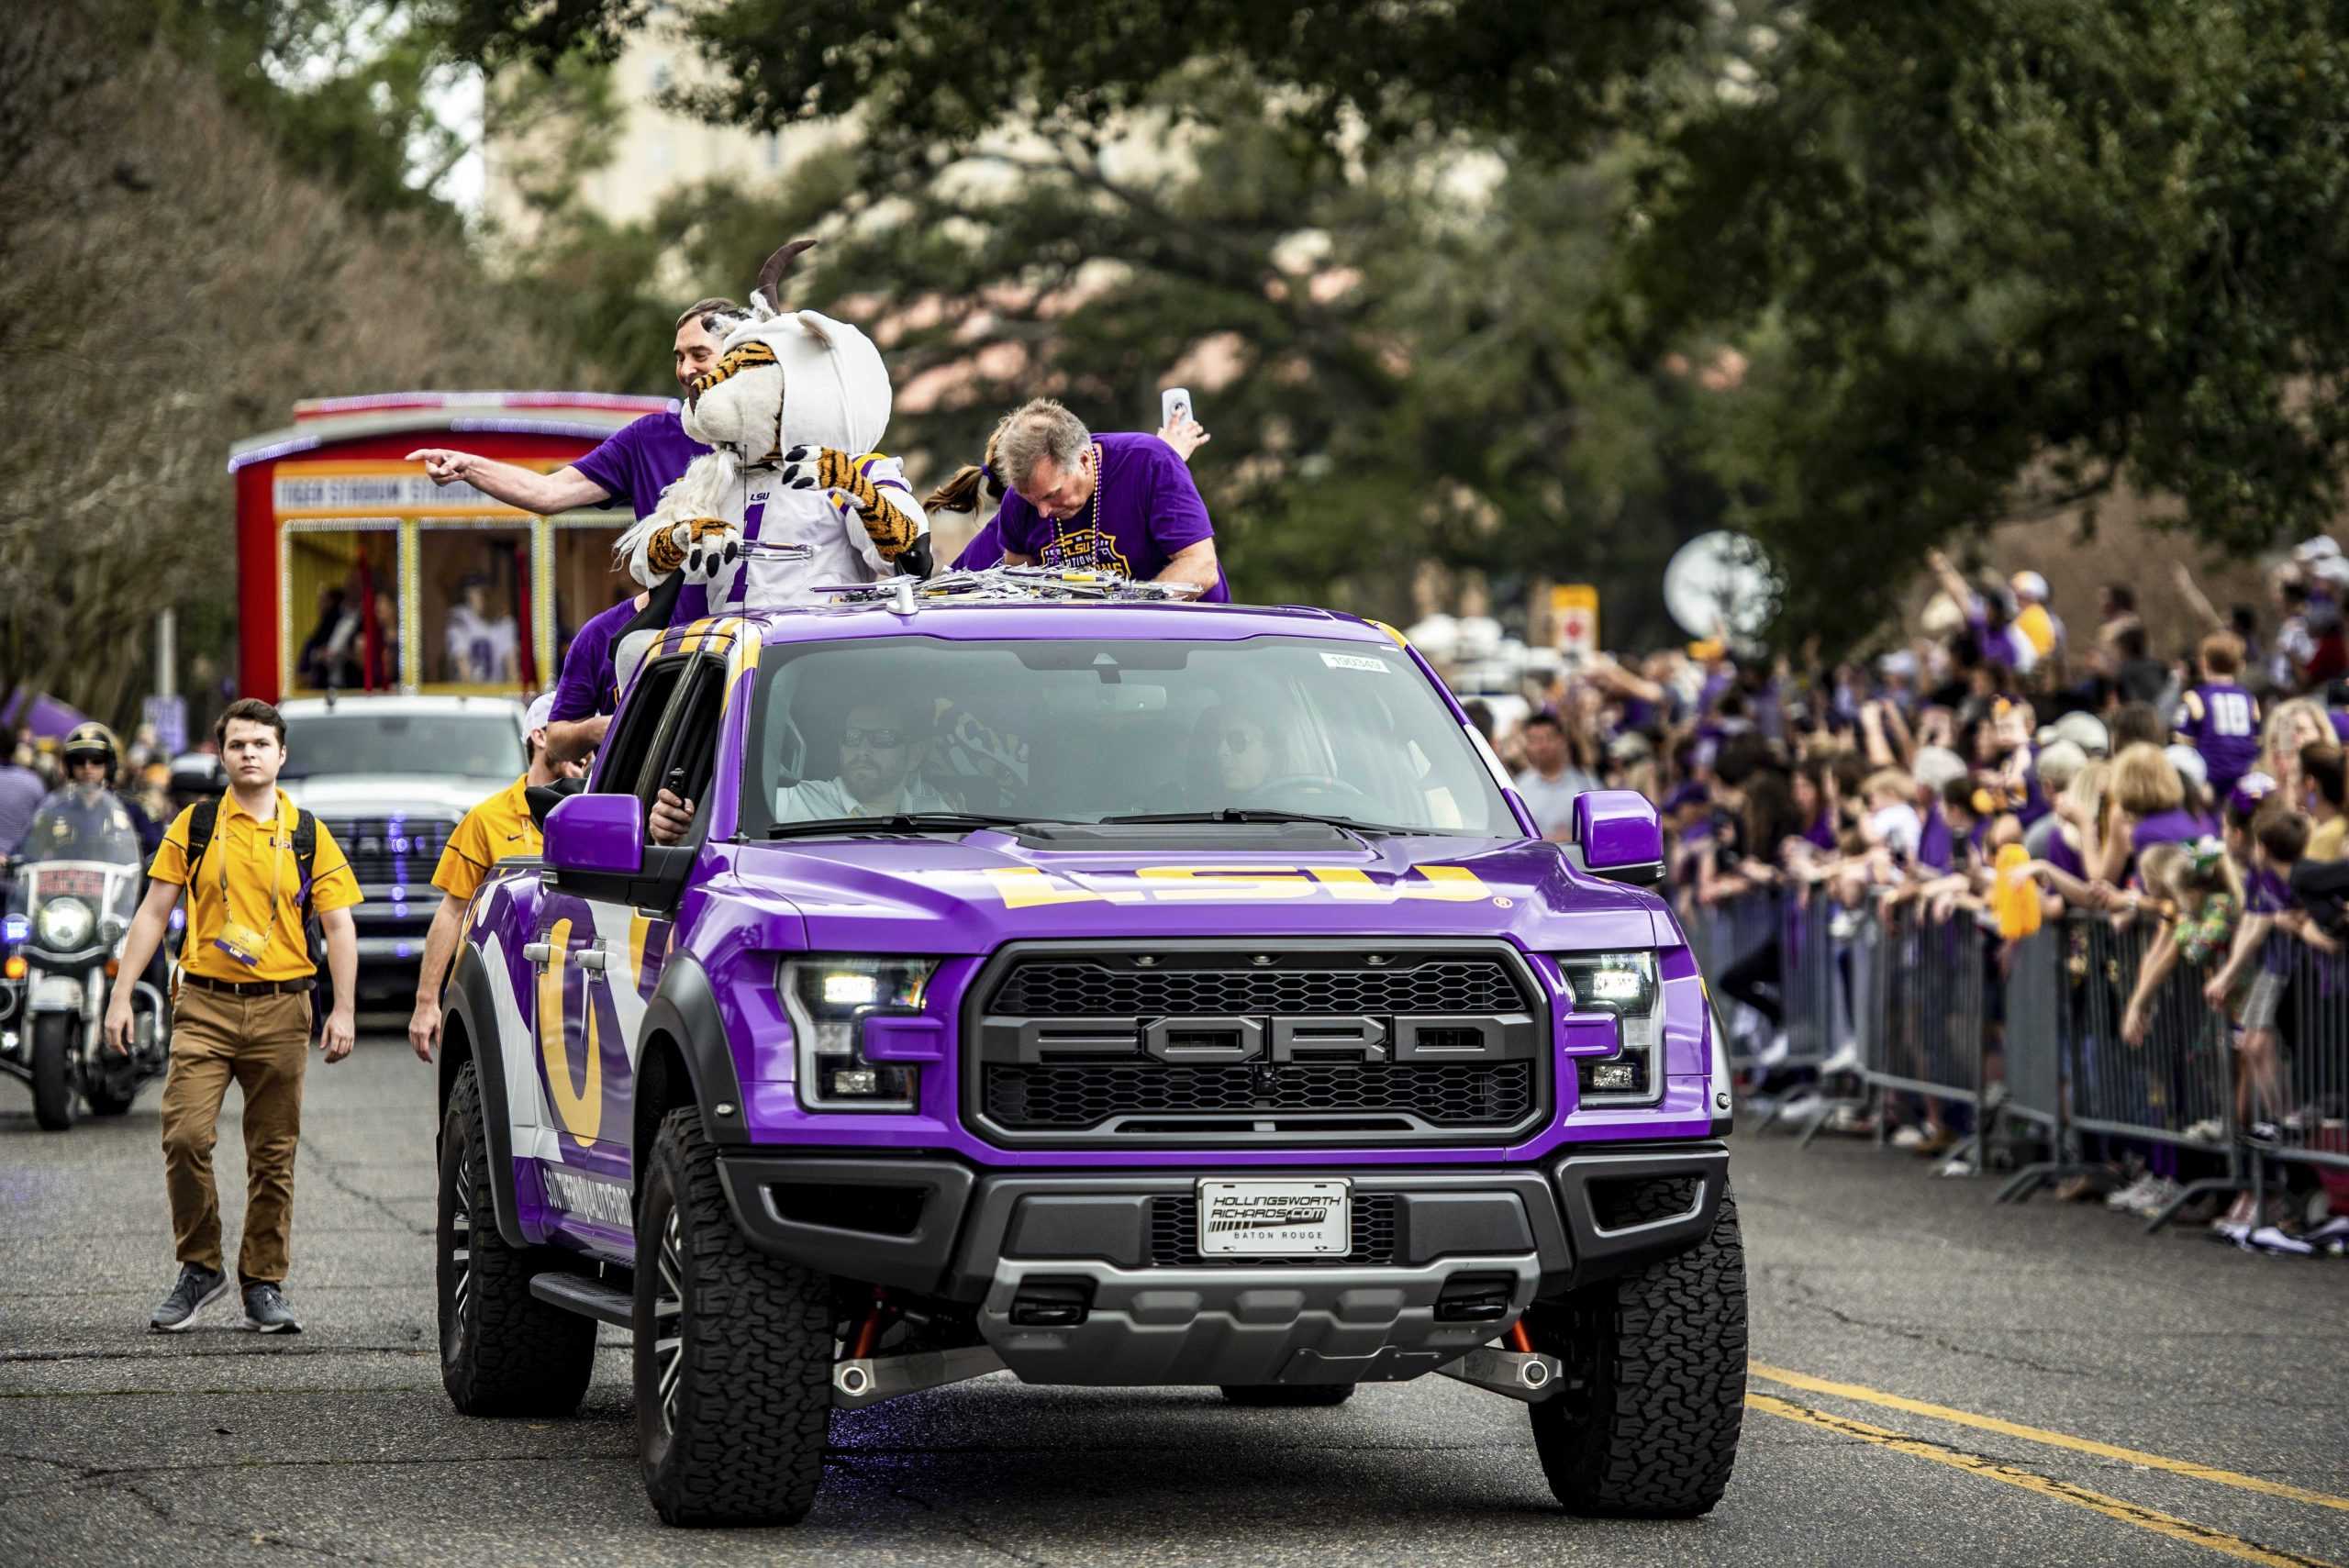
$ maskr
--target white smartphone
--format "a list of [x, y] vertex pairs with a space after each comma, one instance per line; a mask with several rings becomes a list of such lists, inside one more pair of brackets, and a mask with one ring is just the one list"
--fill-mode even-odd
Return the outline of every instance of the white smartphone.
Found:
[[1178, 387], [1164, 390], [1162, 394], [1162, 429], [1173, 426], [1178, 419], [1195, 417], [1190, 395], [1186, 389]]

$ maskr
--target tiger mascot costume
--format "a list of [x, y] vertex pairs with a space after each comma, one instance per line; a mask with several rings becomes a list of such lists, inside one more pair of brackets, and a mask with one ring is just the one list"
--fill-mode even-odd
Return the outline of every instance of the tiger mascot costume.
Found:
[[[748, 321], [727, 334], [715, 364], [690, 384], [681, 423], [686, 434], [711, 446], [663, 495], [656, 509], [620, 537], [616, 553], [640, 584], [658, 589], [680, 574], [669, 626], [743, 609], [817, 602], [819, 584], [870, 582], [896, 573], [928, 573], [927, 518], [896, 460], [878, 453], [893, 403], [890, 379], [878, 350], [859, 328], [811, 310], [785, 311], [779, 306], [781, 280], [809, 240], [796, 240], [774, 251], [762, 267]], [[804, 547], [804, 552], [764, 550], [776, 545]]]

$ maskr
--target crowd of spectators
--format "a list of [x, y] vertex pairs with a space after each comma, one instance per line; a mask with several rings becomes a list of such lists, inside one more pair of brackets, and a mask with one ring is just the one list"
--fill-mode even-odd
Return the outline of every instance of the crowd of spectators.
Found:
[[[1746, 654], [1711, 644], [1631, 660], [1599, 657], [1569, 668], [1520, 724], [1490, 739], [1544, 834], [1565, 839], [1576, 794], [1598, 787], [1638, 789], [1657, 802], [1666, 830], [1670, 894], [1687, 917], [1765, 892], [1877, 908], [1913, 902], [1927, 919], [1975, 918], [1994, 933], [2078, 915], [2136, 927], [2149, 945], [2121, 1030], [2142, 1040], [2170, 969], [2185, 962], [2209, 973], [2204, 999], [2234, 1031], [2242, 1126], [2277, 1107], [2276, 1014], [2289, 942], [2331, 954], [2347, 944], [2343, 743], [2349, 740], [2349, 562], [2332, 539], [2316, 538], [2271, 573], [2272, 616], [2244, 606], [2221, 616], [2181, 568], [2178, 586], [2202, 625], [2158, 644], [2123, 584], [2104, 588], [2090, 630], [2069, 631], [2036, 573], [1970, 577], [1937, 552], [1929, 559], [1938, 586], [1909, 640], [1864, 662]], [[2075, 1182], [2067, 1194], [2152, 1212], [2178, 1195], [2174, 1162], [2124, 1148], [2109, 1151], [2122, 1181]], [[1779, 1022], [1774, 982], [1780, 955], [1766, 942], [1712, 978], [1767, 1029]], [[1943, 1106], [1893, 1101], [1885, 1113], [1905, 1118], [1892, 1140], [1922, 1154], [1944, 1153], [1959, 1137]], [[2245, 1201], [2205, 1217], [2237, 1237], [2266, 1223]]]

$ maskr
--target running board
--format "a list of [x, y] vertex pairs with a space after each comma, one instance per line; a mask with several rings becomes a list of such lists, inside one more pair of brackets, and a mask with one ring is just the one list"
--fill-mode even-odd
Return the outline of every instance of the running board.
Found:
[[530, 1281], [530, 1294], [535, 1297], [563, 1309], [623, 1329], [632, 1329], [633, 1296], [609, 1284], [569, 1273], [551, 1272], [536, 1274]]

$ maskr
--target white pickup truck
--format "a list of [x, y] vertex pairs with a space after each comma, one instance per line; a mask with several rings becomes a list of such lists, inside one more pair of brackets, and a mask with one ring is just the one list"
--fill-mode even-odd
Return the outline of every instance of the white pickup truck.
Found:
[[365, 900], [354, 912], [358, 936], [361, 1000], [411, 990], [427, 930], [440, 896], [430, 881], [447, 839], [471, 806], [511, 784], [525, 769], [521, 704], [507, 698], [457, 695], [374, 695], [291, 699], [278, 705], [287, 725], [288, 759], [280, 780], [288, 795], [323, 821], [351, 862]]

